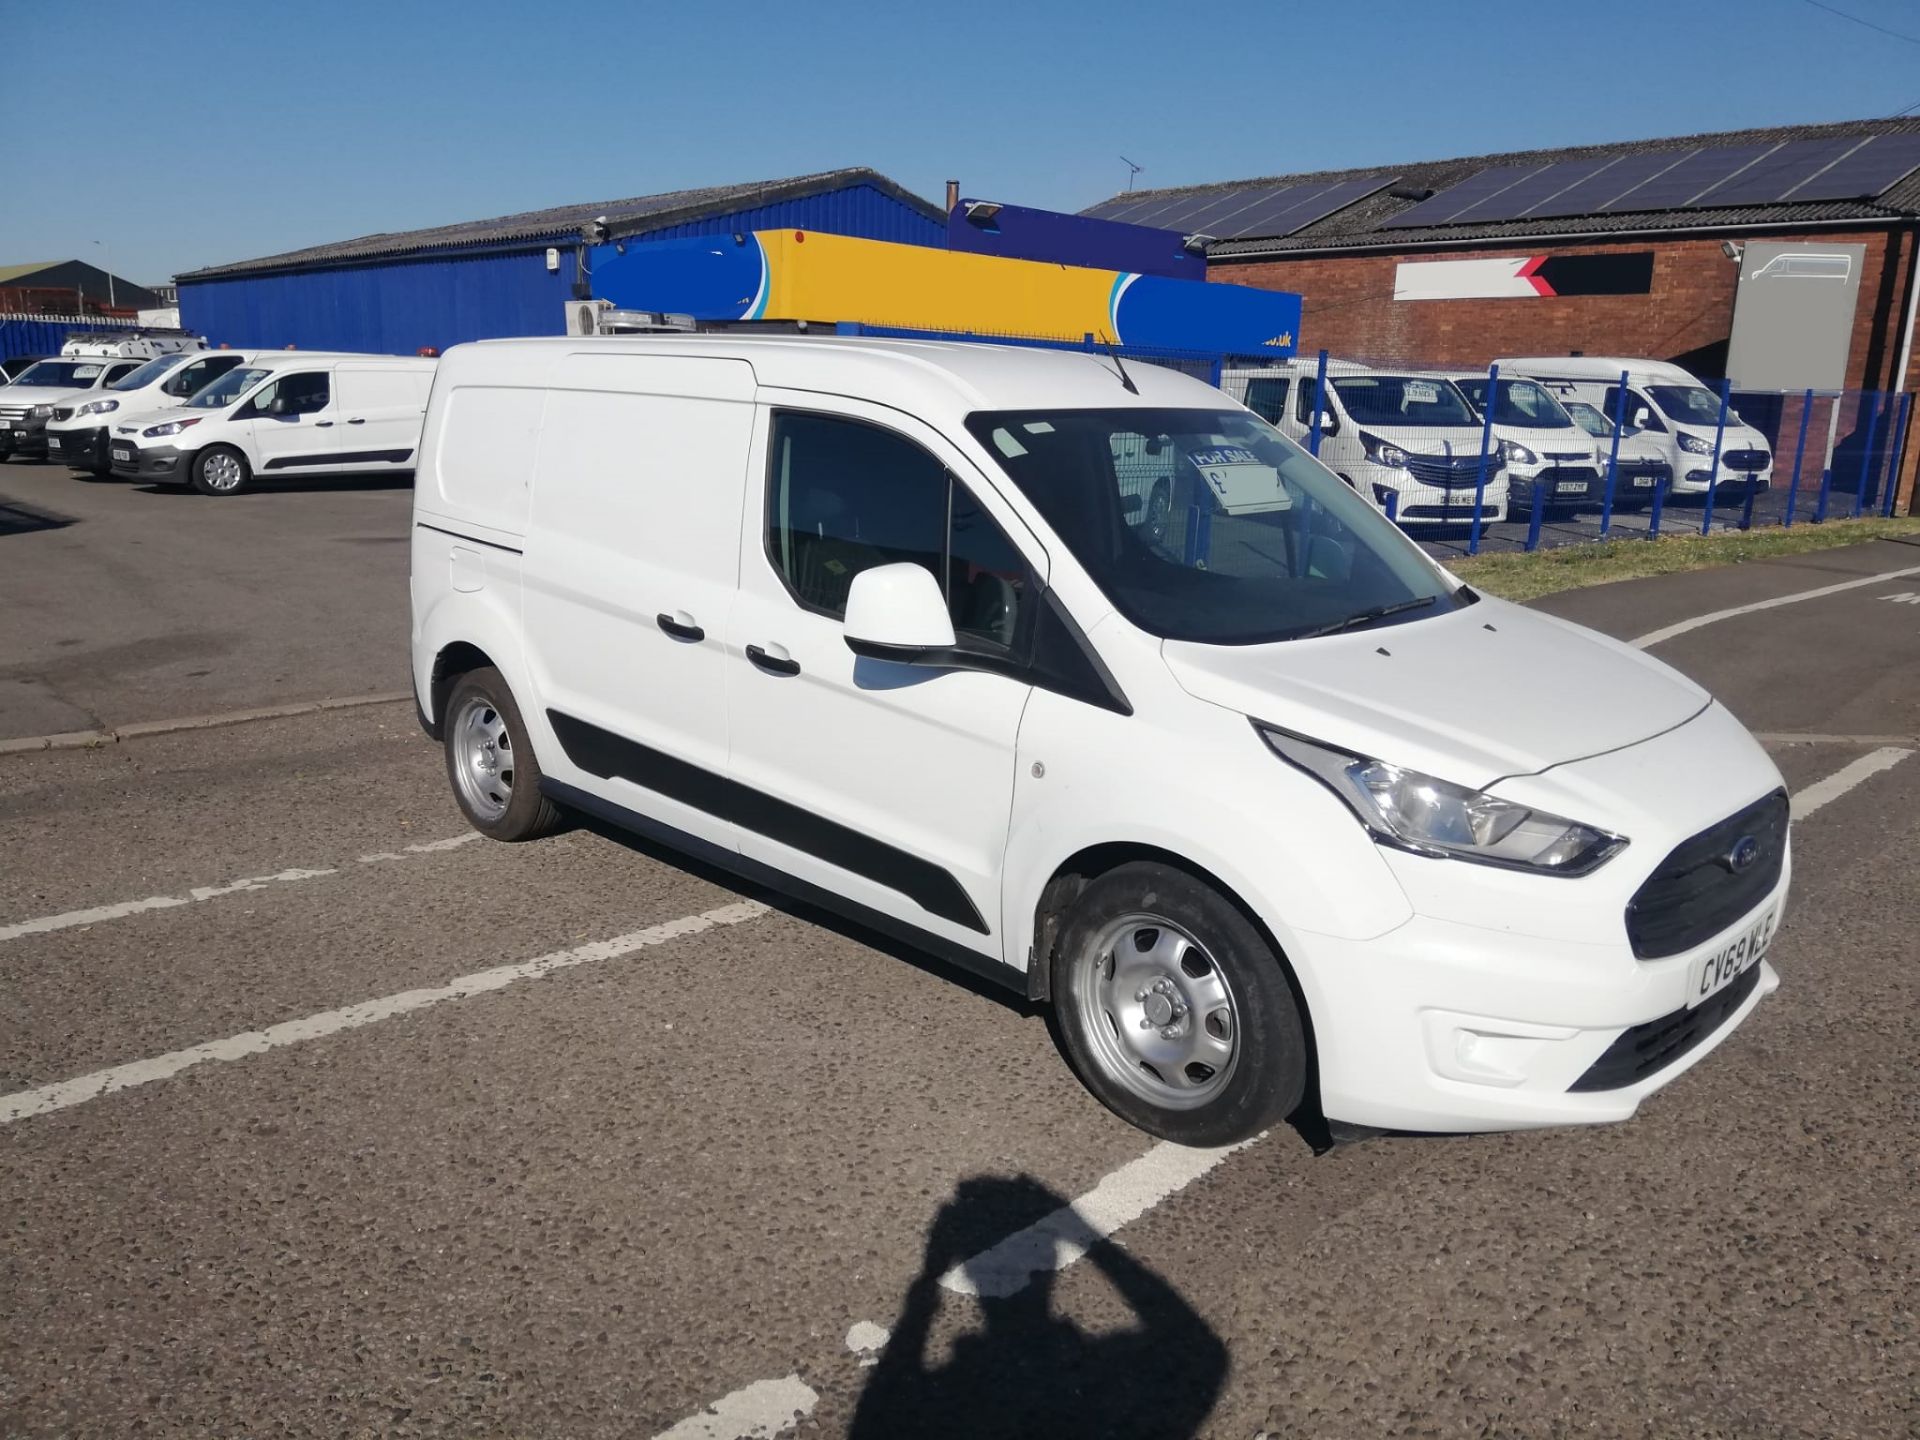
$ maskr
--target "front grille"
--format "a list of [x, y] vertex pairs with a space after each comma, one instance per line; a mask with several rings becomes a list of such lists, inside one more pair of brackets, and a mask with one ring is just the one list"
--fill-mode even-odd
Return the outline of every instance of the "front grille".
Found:
[[1555, 462], [1592, 460], [1591, 454], [1587, 451], [1575, 451], [1573, 452], [1543, 452], [1542, 459]]
[[1632, 463], [1622, 462], [1617, 465], [1617, 476], [1629, 480], [1643, 476], [1651, 477], [1656, 483], [1664, 483], [1671, 478], [1671, 468], [1665, 461], [1644, 461]]
[[[1756, 906], [1773, 889], [1782, 871], [1787, 845], [1789, 806], [1785, 791], [1778, 791], [1678, 845], [1661, 863], [1630, 901], [1625, 915], [1628, 934], [1635, 956], [1646, 961], [1675, 955], [1706, 941]], [[1736, 873], [1727, 859], [1738, 842], [1749, 835], [1759, 845], [1758, 855], [1747, 868]]]
[[[1409, 454], [1406, 468], [1415, 479], [1426, 485], [1448, 488], [1473, 487], [1478, 483], [1481, 462], [1478, 454], [1448, 457]], [[1487, 473], [1490, 480], [1499, 472], [1500, 462], [1489, 455]]]
[[53, 411], [52, 419], [63, 421], [70, 419], [75, 411], [70, 407], [56, 407]]
[[1760, 979], [1760, 964], [1753, 965], [1726, 987], [1694, 1009], [1684, 1009], [1625, 1030], [1569, 1088], [1571, 1092], [1602, 1091], [1627, 1087], [1668, 1067], [1710, 1037], [1752, 993]]
[[1771, 458], [1768, 452], [1762, 450], [1747, 449], [1728, 451], [1722, 454], [1721, 461], [1723, 467], [1743, 472], [1757, 472], [1768, 467]]
[[31, 407], [22, 405], [6, 405], [0, 404], [0, 416], [12, 420], [19, 420], [25, 418]]

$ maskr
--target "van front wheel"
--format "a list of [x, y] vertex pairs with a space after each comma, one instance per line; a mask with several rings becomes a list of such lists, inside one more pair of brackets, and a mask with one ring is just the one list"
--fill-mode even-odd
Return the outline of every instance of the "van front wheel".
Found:
[[1307, 1053], [1303, 1020], [1280, 962], [1258, 929], [1235, 905], [1196, 877], [1164, 864], [1140, 862], [1117, 867], [1085, 887], [1064, 922], [1052, 961], [1052, 988], [1060, 1037], [1082, 1082], [1113, 1112], [1154, 1136], [1192, 1146], [1226, 1145], [1249, 1138], [1288, 1116], [1306, 1093]]
[[251, 480], [250, 466], [244, 456], [231, 446], [208, 446], [194, 457], [191, 469], [191, 484], [199, 493], [212, 496], [232, 495], [244, 490]]
[[474, 828], [490, 838], [510, 842], [534, 839], [555, 830], [561, 819], [558, 808], [540, 792], [542, 775], [514, 697], [497, 669], [485, 666], [460, 676], [447, 699], [442, 731], [447, 770], [457, 802]]

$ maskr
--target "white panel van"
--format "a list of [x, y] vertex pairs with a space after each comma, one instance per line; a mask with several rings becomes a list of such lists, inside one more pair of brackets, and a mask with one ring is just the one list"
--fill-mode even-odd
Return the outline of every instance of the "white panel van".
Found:
[[[1471, 522], [1482, 479], [1481, 450], [1484, 427], [1469, 401], [1447, 380], [1412, 371], [1382, 370], [1347, 361], [1329, 361], [1318, 458], [1367, 497], [1384, 506], [1389, 493], [1395, 496], [1395, 518], [1407, 526]], [[1271, 366], [1223, 371], [1221, 387], [1303, 446], [1312, 426], [1318, 360], [1295, 360]], [[1483, 524], [1506, 518], [1509, 492], [1504, 459], [1495, 440], [1484, 469], [1485, 488], [1479, 499]]]
[[1768, 755], [1711, 696], [1643, 652], [1463, 586], [1341, 480], [1261, 419], [1196, 378], [1103, 356], [984, 345], [842, 338], [691, 336], [492, 341], [449, 349], [433, 389], [415, 485], [411, 555], [412, 680], [458, 806], [484, 836], [529, 841], [576, 815], [652, 838], [901, 938], [1054, 1007], [1067, 1055], [1091, 1092], [1135, 1125], [1186, 1144], [1229, 1144], [1309, 1104], [1349, 1124], [1451, 1131], [1618, 1120], [1720, 1042], [1778, 982], [1765, 957], [1788, 887], [1787, 795]]
[[178, 408], [117, 419], [108, 440], [113, 475], [165, 484], [189, 484], [203, 495], [224, 496], [241, 492], [261, 473], [322, 474], [412, 471], [437, 359], [390, 356], [280, 352], [256, 358], [230, 371]]
[[1647, 359], [1583, 356], [1503, 359], [1498, 362], [1502, 374], [1522, 375], [1538, 380], [1561, 399], [1582, 399], [1610, 418], [1616, 415], [1622, 373], [1627, 374], [1626, 423], [1662, 449], [1671, 473], [1671, 494], [1702, 496], [1710, 489], [1744, 494], [1749, 485], [1764, 490], [1770, 486], [1774, 458], [1766, 437], [1729, 408], [1717, 472], [1712, 459], [1721, 405], [1720, 394], [1677, 365]]

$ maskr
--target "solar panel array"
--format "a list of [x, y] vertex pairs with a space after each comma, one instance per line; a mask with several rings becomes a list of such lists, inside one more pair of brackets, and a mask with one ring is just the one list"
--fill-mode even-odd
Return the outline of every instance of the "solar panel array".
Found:
[[1877, 196], [1920, 166], [1920, 132], [1760, 143], [1489, 168], [1383, 222], [1384, 229], [1516, 221], [1522, 219], [1870, 198]]
[[1177, 195], [1120, 196], [1082, 212], [1089, 217], [1155, 227], [1187, 234], [1201, 233], [1220, 239], [1287, 236], [1393, 183], [1397, 176], [1381, 176], [1333, 182], [1314, 181], [1262, 186], [1226, 186], [1187, 192]]

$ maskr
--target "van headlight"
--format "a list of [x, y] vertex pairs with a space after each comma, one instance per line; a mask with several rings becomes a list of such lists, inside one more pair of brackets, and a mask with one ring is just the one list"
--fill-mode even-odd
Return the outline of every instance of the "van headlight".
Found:
[[39, 404], [32, 407], [31, 412], [33, 416], [42, 418], [51, 416], [54, 408], [51, 404]]
[[1713, 447], [1711, 443], [1700, 437], [1680, 431], [1677, 436], [1677, 442], [1681, 450], [1691, 454], [1708, 455], [1712, 453]]
[[1508, 463], [1531, 466], [1539, 463], [1538, 456], [1530, 448], [1510, 440], [1502, 440], [1498, 442], [1501, 455]]
[[1320, 781], [1348, 806], [1377, 842], [1432, 857], [1455, 858], [1538, 873], [1578, 876], [1593, 872], [1629, 844], [1624, 837], [1379, 760], [1325, 746], [1257, 723], [1256, 728], [1276, 754]]
[[159, 424], [146, 428], [141, 433], [144, 438], [153, 438], [175, 435], [200, 422], [200, 417], [192, 417]]
[[1409, 456], [1407, 450], [1362, 430], [1359, 436], [1368, 459], [1374, 463], [1390, 469], [1403, 469], [1407, 467]]
[[119, 403], [116, 399], [103, 399], [90, 402], [80, 407], [76, 413], [80, 415], [99, 414], [109, 413], [117, 410]]

